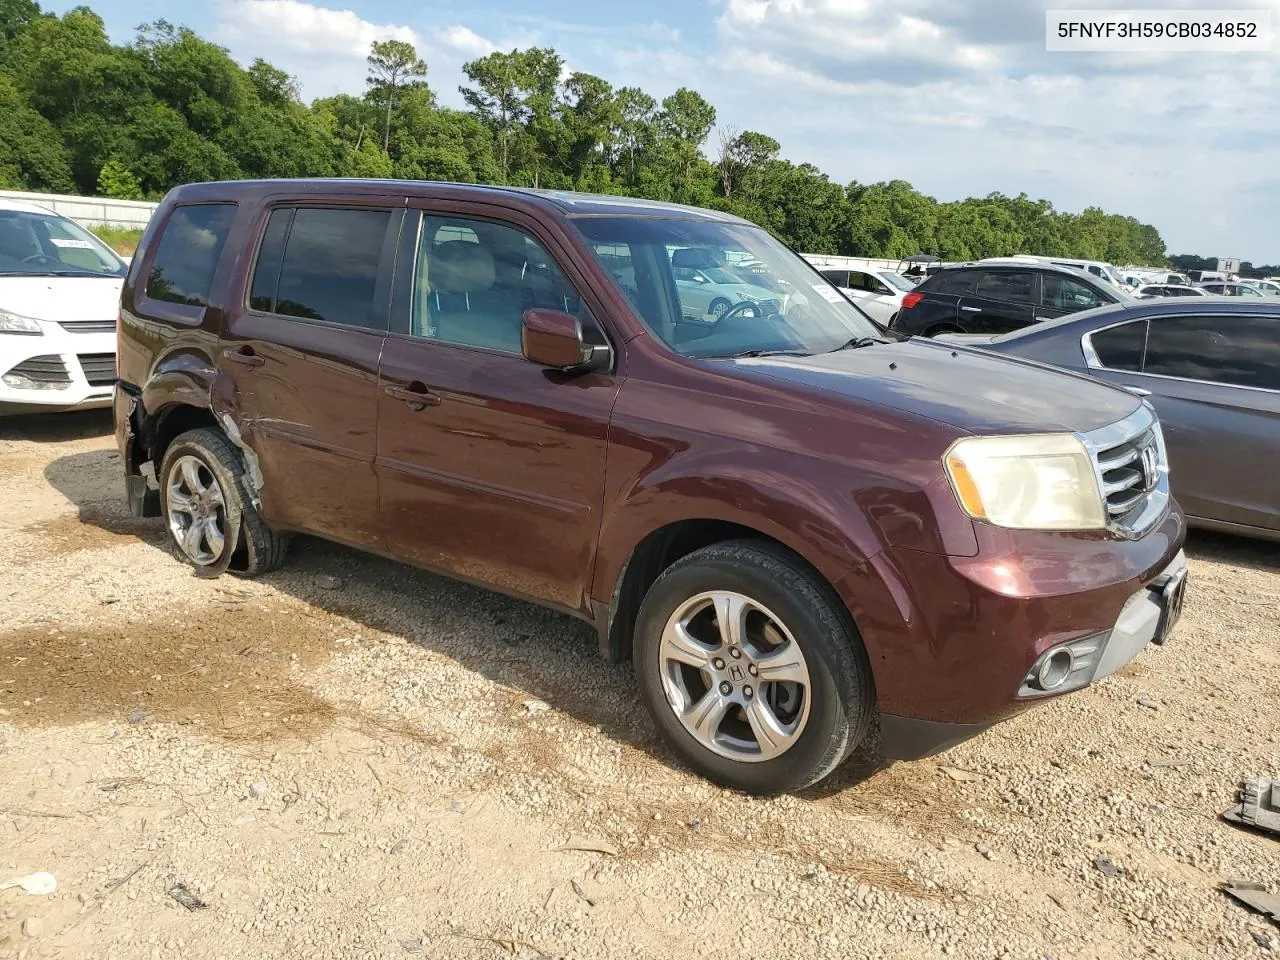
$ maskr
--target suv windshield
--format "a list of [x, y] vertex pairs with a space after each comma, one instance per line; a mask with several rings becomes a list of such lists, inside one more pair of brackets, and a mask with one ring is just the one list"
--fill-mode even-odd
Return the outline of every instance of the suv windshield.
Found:
[[[572, 221], [629, 299], [648, 328], [670, 348], [685, 356], [709, 358], [776, 352], [813, 354], [832, 351], [859, 338], [885, 338], [885, 332], [848, 301], [811, 266], [762, 229], [746, 224], [696, 220], [625, 217], [588, 217]], [[720, 283], [717, 279], [734, 264], [751, 260], [752, 280]], [[700, 272], [717, 283], [686, 282], [689, 272]]]
[[57, 215], [8, 210], [0, 210], [0, 276], [83, 276], [124, 277], [127, 267], [107, 246], [75, 222]]

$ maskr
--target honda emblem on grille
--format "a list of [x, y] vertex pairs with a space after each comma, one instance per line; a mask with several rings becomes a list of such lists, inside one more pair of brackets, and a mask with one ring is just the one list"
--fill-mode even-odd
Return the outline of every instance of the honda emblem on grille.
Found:
[[1157, 487], [1159, 476], [1159, 464], [1157, 448], [1153, 445], [1148, 445], [1142, 449], [1141, 455], [1144, 489], [1148, 493]]

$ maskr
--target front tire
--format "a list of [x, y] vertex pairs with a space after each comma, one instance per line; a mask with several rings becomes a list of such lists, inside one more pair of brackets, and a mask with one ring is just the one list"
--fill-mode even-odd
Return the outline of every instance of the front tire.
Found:
[[765, 541], [741, 540], [712, 545], [690, 554], [666, 570], [647, 592], [636, 622], [634, 659], [639, 689], [646, 706], [665, 739], [697, 773], [724, 786], [755, 794], [769, 795], [801, 789], [827, 776], [867, 736], [876, 703], [868, 657], [851, 620], [829, 585], [787, 550]]
[[182, 433], [167, 448], [160, 471], [160, 490], [164, 516], [177, 556], [195, 568], [200, 576], [215, 577], [228, 570], [249, 577], [272, 571], [282, 564], [287, 546], [287, 537], [270, 529], [262, 519], [248, 491], [242, 454], [222, 432], [210, 426]]
[[709, 305], [708, 310], [708, 314], [718, 320], [730, 309], [732, 305], [727, 299], [721, 298], [715, 298]]

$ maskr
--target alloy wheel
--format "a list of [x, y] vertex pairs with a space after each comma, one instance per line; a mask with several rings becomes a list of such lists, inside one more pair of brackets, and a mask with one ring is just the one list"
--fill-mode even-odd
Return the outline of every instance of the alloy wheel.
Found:
[[195, 456], [185, 455], [176, 460], [169, 472], [165, 493], [169, 528], [178, 546], [190, 561], [199, 566], [210, 566], [220, 559], [226, 546], [226, 503], [221, 487], [208, 465]]
[[724, 591], [700, 593], [681, 604], [669, 618], [659, 644], [659, 666], [666, 700], [686, 731], [704, 747], [721, 756], [741, 762], [761, 762], [776, 758], [793, 746], [803, 733], [810, 712], [812, 680], [802, 649], [780, 619], [760, 603], [742, 594]]

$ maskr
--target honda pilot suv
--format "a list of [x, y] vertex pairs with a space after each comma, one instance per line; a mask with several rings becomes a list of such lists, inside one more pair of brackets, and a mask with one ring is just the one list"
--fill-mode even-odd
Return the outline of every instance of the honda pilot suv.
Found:
[[[909, 759], [938, 751], [1042, 700], [1094, 683], [1168, 635], [1179, 613], [1185, 579], [1183, 516], [1171, 498], [1160, 423], [1137, 395], [1079, 376], [927, 340], [900, 341], [872, 323], [811, 267], [763, 230], [725, 214], [656, 203], [494, 187], [362, 181], [273, 181], [185, 185], [164, 199], [132, 263], [122, 294], [115, 417], [130, 503], [138, 515], [163, 515], [177, 553], [204, 575], [265, 573], [282, 563], [289, 534], [313, 534], [541, 603], [594, 623], [606, 659], [633, 662], [642, 698], [669, 746], [703, 776], [758, 794], [794, 790], [823, 778], [878, 726], [884, 756]], [[762, 288], [794, 291], [786, 298], [741, 299], [717, 314], [693, 302], [680, 273], [751, 261]]]

